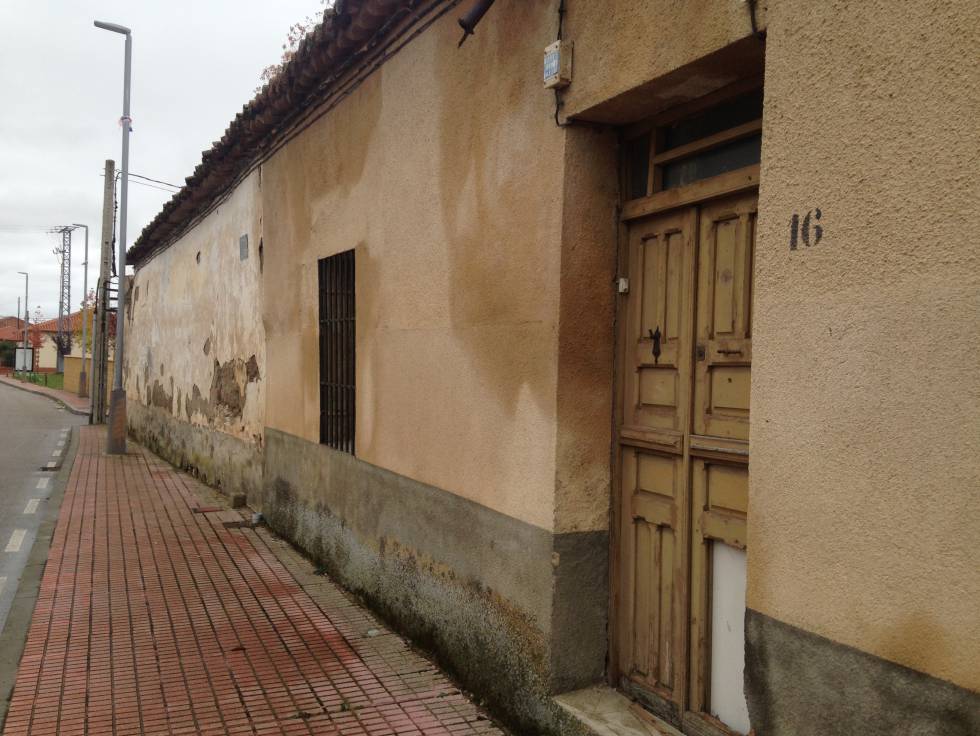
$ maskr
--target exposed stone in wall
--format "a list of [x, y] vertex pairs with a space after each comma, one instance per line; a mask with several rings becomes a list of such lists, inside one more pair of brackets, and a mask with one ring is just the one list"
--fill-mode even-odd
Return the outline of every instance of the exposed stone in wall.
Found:
[[[240, 418], [245, 406], [247, 384], [260, 381], [261, 375], [256, 356], [252, 354], [247, 361], [237, 357], [222, 364], [215, 359], [210, 392], [206, 397], [196, 383], [187, 395], [182, 395], [180, 388], [174, 388], [174, 380], [171, 376], [169, 392], [160, 380], [149, 381], [149, 366], [144, 364], [145, 388], [145, 405], [163, 409], [179, 418], [183, 414], [189, 422], [196, 413], [211, 423], [218, 417], [231, 418]], [[139, 387], [140, 380], [137, 376], [137, 389], [142, 397], [144, 391]], [[210, 338], [205, 344], [205, 352], [210, 352]], [[159, 372], [164, 373], [166, 366], [161, 364]], [[173, 406], [176, 398], [176, 412]]]
[[215, 360], [210, 397], [210, 402], [213, 408], [220, 408], [236, 418], [241, 416], [246, 398], [245, 391], [247, 384], [259, 380], [260, 376], [256, 357], [252, 354], [247, 363], [239, 358], [235, 358], [222, 364]]
[[162, 409], [166, 409], [169, 413], [173, 413], [173, 378], [170, 379], [171, 389], [169, 394], [162, 384], [157, 380], [154, 381], [150, 394], [150, 405], [155, 406]]
[[192, 389], [192, 396], [185, 398], [185, 413], [188, 420], [196, 413], [200, 413], [207, 418], [211, 419], [213, 415], [211, 404], [203, 397], [199, 387], [195, 384]]
[[260, 379], [260, 375], [257, 361], [255, 355], [252, 355], [246, 364], [246, 374], [247, 382], [253, 382]]

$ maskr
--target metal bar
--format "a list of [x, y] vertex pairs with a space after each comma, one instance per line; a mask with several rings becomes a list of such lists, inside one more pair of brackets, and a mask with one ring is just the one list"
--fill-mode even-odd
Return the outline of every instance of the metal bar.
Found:
[[356, 405], [355, 344], [356, 338], [355, 301], [355, 263], [353, 251], [347, 251], [318, 261], [318, 299], [320, 391], [320, 442], [333, 448], [353, 454], [355, 449]]

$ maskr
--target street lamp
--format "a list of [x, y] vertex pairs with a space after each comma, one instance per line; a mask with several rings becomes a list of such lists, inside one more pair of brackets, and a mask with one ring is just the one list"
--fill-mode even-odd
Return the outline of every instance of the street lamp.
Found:
[[[28, 296], [29, 276], [29, 272], [17, 272], [20, 274], [25, 276], [25, 306], [24, 335], [23, 356], [22, 360], [26, 363], [28, 344], [28, 331], [29, 315]], [[33, 359], [31, 368], [33, 369]]]
[[84, 263], [82, 317], [82, 358], [78, 393], [79, 397], [86, 398], [89, 394], [88, 389], [86, 363], [87, 325], [87, 278], [88, 256], [88, 241], [89, 227], [83, 224], [73, 223], [73, 227], [81, 227], [85, 229]]
[[126, 394], [122, 384], [122, 369], [124, 353], [125, 295], [124, 288], [126, 261], [126, 238], [129, 166], [129, 139], [131, 126], [130, 109], [130, 91], [132, 36], [130, 29], [117, 24], [95, 21], [94, 25], [99, 28], [125, 35], [124, 78], [122, 128], [121, 191], [120, 212], [120, 233], [117, 259], [119, 283], [116, 328], [116, 345], [113, 388], [110, 397], [107, 449], [108, 454], [126, 454]]

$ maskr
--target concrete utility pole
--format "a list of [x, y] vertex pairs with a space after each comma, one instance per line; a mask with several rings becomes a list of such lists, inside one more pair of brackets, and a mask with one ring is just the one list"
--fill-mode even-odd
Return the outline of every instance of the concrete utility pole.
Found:
[[[29, 285], [29, 276], [28, 272], [17, 272], [25, 276], [25, 290], [24, 307], [25, 311], [24, 330], [24, 361], [27, 357], [28, 339], [29, 309], [28, 289]], [[33, 370], [33, 356], [32, 361], [31, 370]]]
[[89, 393], [88, 388], [88, 379], [86, 367], [87, 323], [88, 306], [87, 301], [88, 243], [89, 227], [83, 224], [74, 223], [73, 227], [81, 227], [85, 229], [83, 291], [82, 314], [82, 360], [79, 381], [79, 385], [78, 396], [83, 398], [88, 397]]
[[129, 166], [129, 140], [131, 128], [130, 105], [130, 87], [132, 44], [132, 34], [130, 29], [116, 24], [94, 21], [96, 27], [125, 35], [122, 134], [120, 232], [117, 261], [118, 289], [116, 328], [116, 342], [113, 389], [110, 398], [107, 450], [108, 454], [125, 454], [127, 421], [126, 414], [126, 394], [122, 384], [122, 369], [124, 357], [126, 238]]
[[99, 273], [96, 292], [96, 306], [93, 342], [93, 383], [90, 423], [101, 424], [105, 422], [107, 404], [106, 400], [109, 323], [108, 295], [111, 276], [111, 260], [113, 240], [113, 223], [115, 168], [113, 160], [107, 160], [105, 164], [101, 243]]

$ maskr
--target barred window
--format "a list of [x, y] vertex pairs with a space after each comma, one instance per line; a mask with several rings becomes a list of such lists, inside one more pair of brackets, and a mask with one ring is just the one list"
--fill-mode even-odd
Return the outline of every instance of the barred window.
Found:
[[354, 250], [318, 260], [319, 298], [320, 414], [320, 442], [338, 450], [354, 454], [355, 450], [355, 266]]

